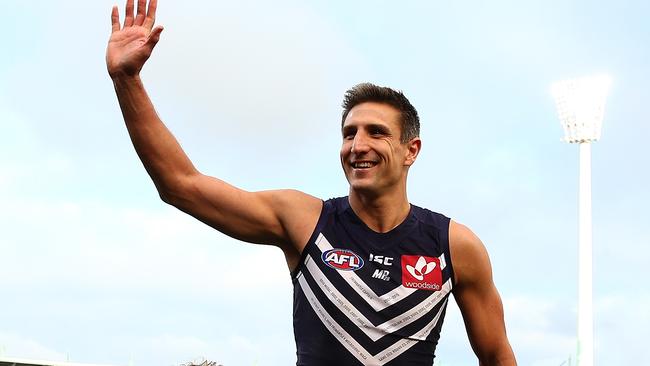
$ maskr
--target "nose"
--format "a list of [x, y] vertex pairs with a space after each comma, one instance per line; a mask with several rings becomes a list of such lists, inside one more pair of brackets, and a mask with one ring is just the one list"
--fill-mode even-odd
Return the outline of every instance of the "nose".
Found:
[[361, 132], [360, 132], [356, 134], [355, 135], [352, 144], [351, 148], [351, 152], [355, 154], [357, 154], [364, 153], [369, 151], [368, 136]]

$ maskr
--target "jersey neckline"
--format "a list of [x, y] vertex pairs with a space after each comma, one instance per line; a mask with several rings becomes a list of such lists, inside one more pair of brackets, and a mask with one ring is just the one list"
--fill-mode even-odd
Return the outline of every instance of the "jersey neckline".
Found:
[[394, 228], [383, 234], [372, 229], [364, 222], [359, 218], [350, 205], [348, 196], [341, 197], [341, 207], [345, 215], [349, 216], [351, 225], [356, 225], [359, 229], [363, 231], [367, 238], [369, 238], [368, 244], [378, 250], [387, 250], [394, 246], [399, 244], [406, 235], [416, 226], [417, 220], [416, 216], [414, 212], [415, 206], [409, 203], [410, 208], [409, 212], [404, 220]]

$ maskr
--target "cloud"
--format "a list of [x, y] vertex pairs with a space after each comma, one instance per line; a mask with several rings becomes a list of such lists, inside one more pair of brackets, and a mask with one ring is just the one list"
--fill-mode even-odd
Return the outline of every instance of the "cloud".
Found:
[[[295, 1], [265, 2], [240, 1], [206, 3], [202, 12], [183, 15], [188, 11], [179, 3], [161, 3], [159, 20], [166, 28], [157, 49], [144, 72], [145, 81], [151, 90], [161, 115], [184, 140], [190, 138], [204, 146], [201, 150], [218, 148], [208, 146], [217, 138], [220, 145], [233, 146], [238, 159], [258, 159], [260, 150], [265, 151], [268, 157], [295, 149], [299, 151], [321, 141], [324, 136], [338, 136], [339, 105], [344, 91], [353, 83], [363, 80], [369, 69], [363, 56], [335, 26], [304, 3]], [[256, 147], [252, 150], [241, 148], [243, 144]]]
[[65, 354], [35, 340], [15, 333], [0, 332], [0, 356], [15, 358], [21, 358], [38, 359], [54, 361], [66, 361], [66, 356]]
[[[577, 328], [577, 317], [575, 303], [549, 297], [517, 295], [503, 298], [508, 336], [519, 363], [523, 365], [546, 366], [557, 366], [571, 358], [572, 362], [576, 362]], [[594, 311], [595, 360], [600, 364], [633, 365], [649, 364], [650, 358], [642, 341], [650, 328], [650, 315], [647, 310], [650, 306], [650, 294], [646, 290], [633, 297], [625, 293], [613, 293], [595, 298]], [[465, 334], [461, 315], [454, 301], [450, 301], [438, 352], [438, 361], [445, 366], [464, 365], [476, 362]]]
[[[572, 314], [571, 310], [562, 307], [560, 302], [548, 298], [517, 295], [509, 297], [503, 299], [508, 338], [520, 365], [557, 366], [571, 355], [574, 348], [575, 342], [571, 329], [566, 327], [566, 318], [570, 319]], [[469, 343], [460, 311], [453, 297], [449, 303], [440, 343], [437, 352], [437, 362], [445, 366], [459, 366], [476, 363], [476, 358]]]
[[650, 327], [650, 292], [646, 289], [633, 294], [612, 292], [595, 300], [594, 311], [595, 320], [594, 324], [596, 360], [600, 364], [635, 365], [643, 365], [650, 364], [650, 354], [645, 343]]
[[572, 325], [574, 312], [572, 308], [567, 306], [556, 299], [533, 296], [517, 296], [504, 299], [504, 309], [507, 321], [508, 333], [513, 348], [517, 353], [519, 363], [524, 364], [557, 366], [571, 355], [575, 348], [575, 338]]
[[[192, 362], [197, 363], [206, 359], [225, 365], [286, 365], [295, 363], [295, 346], [292, 339], [288, 341], [283, 337], [278, 337], [273, 331], [269, 330], [255, 334], [241, 334], [234, 331], [230, 334], [222, 334], [218, 331], [214, 332], [212, 336], [201, 336], [178, 333], [168, 333], [147, 337], [132, 338], [128, 340], [137, 351], [133, 355], [134, 364], [141, 364], [139, 360], [143, 358], [146, 365], [178, 365], [182, 363]], [[209, 326], [217, 330], [226, 324], [214, 323]]]
[[[61, 359], [60, 354], [38, 345], [50, 343], [67, 344], [75, 361], [99, 363], [124, 363], [130, 354], [138, 365], [177, 364], [201, 357], [231, 364], [252, 364], [269, 358], [276, 364], [288, 364], [295, 353], [291, 331], [291, 280], [281, 252], [275, 247], [245, 245], [226, 237], [188, 216], [164, 205], [152, 210], [113, 206], [109, 203], [33, 200], [14, 196], [0, 213], [4, 238], [0, 243], [0, 290], [13, 301], [4, 306], [0, 319], [4, 329], [11, 332], [21, 331], [33, 335], [33, 343], [13, 337], [3, 341], [8, 355], [27, 358]], [[80, 332], [89, 335], [85, 341], [74, 340]]]
[[[287, 286], [290, 281], [289, 274], [280, 249], [263, 246], [244, 246], [172, 208], [161, 205], [158, 210], [113, 207], [107, 204], [67, 201], [52, 202], [21, 200], [6, 203], [5, 210], [0, 216], [4, 220], [7, 239], [0, 246], [7, 254], [3, 256], [0, 281], [5, 287], [34, 287], [51, 286], [54, 282], [66, 287], [85, 287], [115, 289], [162, 289], [187, 293], [238, 291], [242, 288], [261, 290], [276, 286]], [[40, 223], [34, 231], [33, 222]]]

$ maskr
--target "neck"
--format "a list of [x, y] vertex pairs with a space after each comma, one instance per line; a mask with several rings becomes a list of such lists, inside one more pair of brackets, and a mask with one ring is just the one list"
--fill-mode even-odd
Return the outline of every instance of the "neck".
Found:
[[351, 207], [357, 216], [371, 229], [380, 233], [388, 232], [396, 227], [404, 221], [410, 212], [410, 205], [407, 198], [405, 187], [389, 194], [384, 193], [380, 195], [362, 192], [357, 191], [351, 188], [349, 195], [349, 202]]

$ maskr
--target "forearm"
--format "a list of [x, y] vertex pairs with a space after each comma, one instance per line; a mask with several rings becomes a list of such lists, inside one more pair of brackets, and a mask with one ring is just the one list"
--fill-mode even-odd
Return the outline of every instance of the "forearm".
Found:
[[175, 193], [183, 183], [183, 179], [198, 173], [180, 145], [158, 116], [139, 76], [113, 76], [114, 86], [128, 132], [135, 149], [146, 170], [152, 179], [163, 199]]
[[507, 350], [505, 350], [501, 355], [488, 358], [484, 360], [479, 361], [479, 366], [517, 366], [517, 362], [513, 353], [509, 346], [507, 346]]
[[488, 310], [483, 319], [489, 319], [489, 323], [478, 322], [474, 322], [473, 326], [468, 328], [468, 333], [470, 336], [470, 343], [479, 361], [479, 366], [516, 366], [517, 364], [515, 356], [507, 337], [503, 317], [502, 305], [500, 303], [492, 307], [483, 300], [482, 308]]

